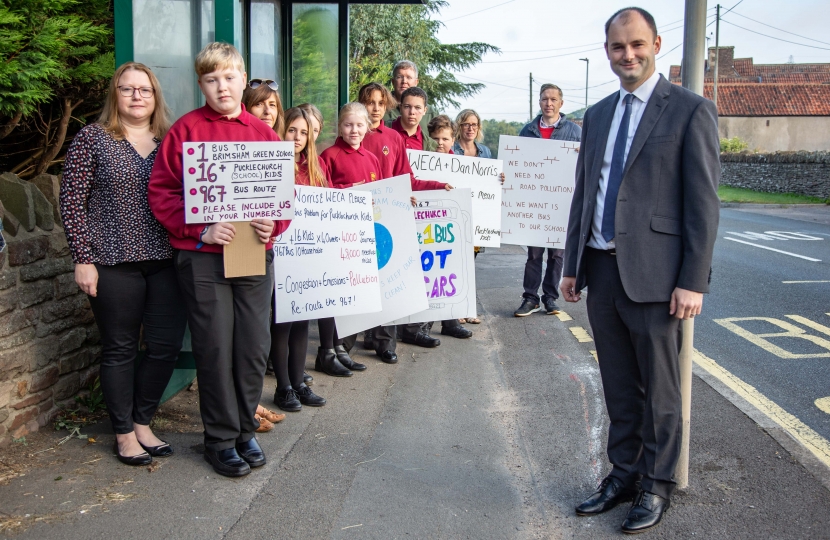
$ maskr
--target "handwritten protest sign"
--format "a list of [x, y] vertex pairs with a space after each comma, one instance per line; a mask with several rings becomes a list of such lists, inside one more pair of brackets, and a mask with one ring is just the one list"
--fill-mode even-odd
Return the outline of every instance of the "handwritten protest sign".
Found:
[[350, 335], [428, 309], [429, 305], [423, 292], [424, 276], [420, 262], [420, 251], [416, 234], [417, 230], [410, 198], [412, 194], [409, 175], [405, 175], [354, 187], [350, 189], [370, 192], [373, 199], [374, 221], [379, 279], [383, 307], [381, 312], [337, 317], [336, 323], [339, 335]]
[[296, 321], [379, 311], [382, 307], [379, 287], [375, 232], [373, 223], [371, 195], [367, 193], [297, 185], [294, 204], [295, 216], [289, 228], [274, 241], [275, 313], [276, 322]]
[[278, 219], [289, 219], [293, 218], [294, 174], [293, 142], [188, 142], [183, 144], [184, 192], [186, 223], [243, 222], [257, 218]]
[[570, 208], [574, 187], [578, 142], [539, 139], [501, 135], [499, 142], [499, 154], [504, 161], [505, 180], [502, 197], [502, 243], [564, 249]]
[[472, 223], [472, 199], [470, 190], [465, 188], [448, 191], [418, 191], [418, 205], [414, 212], [418, 241], [420, 245], [420, 260], [424, 276], [424, 290], [430, 309], [396, 320], [398, 324], [443, 320], [476, 316], [476, 293]]
[[417, 179], [438, 181], [448, 183], [457, 188], [467, 188], [471, 189], [472, 203], [474, 245], [486, 247], [499, 247], [501, 242], [501, 188], [500, 177], [503, 167], [502, 160], [485, 159], [458, 155], [408, 150], [408, 158], [414, 174]]

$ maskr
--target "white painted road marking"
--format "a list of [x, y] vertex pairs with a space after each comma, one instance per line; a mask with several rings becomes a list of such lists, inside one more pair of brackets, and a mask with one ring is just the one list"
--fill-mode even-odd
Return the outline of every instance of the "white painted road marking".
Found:
[[783, 284], [799, 284], [818, 283], [830, 283], [830, 280], [807, 280], [805, 281], [782, 281]]
[[723, 237], [724, 239], [748, 245], [771, 251], [795, 257], [799, 258], [813, 262], [821, 262], [821, 260], [785, 251], [773, 248], [766, 246], [740, 240], [733, 238], [727, 237]]

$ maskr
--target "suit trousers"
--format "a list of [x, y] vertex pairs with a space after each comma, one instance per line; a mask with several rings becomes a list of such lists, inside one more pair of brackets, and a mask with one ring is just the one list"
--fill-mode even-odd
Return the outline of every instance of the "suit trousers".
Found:
[[[528, 256], [525, 267], [523, 286], [525, 291], [523, 297], [531, 300], [538, 304], [540, 300], [538, 293], [539, 286], [542, 286], [543, 294], [542, 299], [550, 298], [555, 301], [559, 298], [559, 285], [562, 275], [564, 250], [532, 246], [528, 246]], [[544, 255], [547, 249], [547, 266], [543, 276], [542, 268]]]
[[389, 326], [379, 326], [369, 331], [373, 332], [376, 353], [379, 355], [386, 351], [395, 352], [397, 340], [397, 328], [394, 324]]
[[[100, 373], [101, 387], [115, 434], [127, 434], [134, 430], [133, 424], [149, 425], [172, 374], [180, 351], [186, 324], [186, 315], [172, 259], [129, 262], [109, 266], [95, 264], [98, 273], [97, 296], [89, 299], [101, 337], [102, 348]], [[142, 359], [136, 366], [141, 328], [146, 348]]]
[[204, 427], [205, 448], [212, 450], [223, 450], [252, 439], [259, 424], [254, 415], [261, 396], [267, 359], [270, 351], [270, 303], [273, 285], [272, 263], [273, 251], [266, 253], [266, 275], [224, 278], [223, 254], [178, 250], [174, 259], [187, 309], [194, 357], [196, 363], [201, 414]]
[[628, 298], [623, 287], [615, 254], [586, 247], [584, 261], [588, 286], [587, 305], [589, 320], [594, 334], [606, 405], [610, 421], [607, 451], [613, 469], [610, 474], [630, 486], [641, 479], [643, 489], [669, 499], [676, 484], [673, 477], [681, 446], [681, 402], [678, 358], [681, 339], [679, 319], [669, 315], [669, 302], [637, 303]]

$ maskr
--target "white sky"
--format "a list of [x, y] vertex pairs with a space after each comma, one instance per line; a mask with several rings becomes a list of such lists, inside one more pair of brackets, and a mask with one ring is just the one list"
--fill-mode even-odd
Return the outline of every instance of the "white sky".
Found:
[[[589, 90], [589, 105], [596, 102], [619, 88], [601, 45], [604, 40], [604, 23], [611, 14], [628, 3], [608, 0], [585, 0], [565, 2], [557, 0], [450, 0], [450, 5], [437, 17], [445, 23], [438, 37], [444, 43], [480, 41], [502, 48], [502, 55], [488, 54], [476, 67], [455, 75], [464, 82], [490, 82], [482, 92], [461, 104], [476, 109], [483, 118], [526, 121], [529, 113], [529, 73], [534, 72], [534, 115], [536, 110], [539, 84], [551, 82], [565, 89], [563, 113], [582, 108], [585, 100], [585, 63], [578, 58], [590, 59], [589, 86], [615, 81]], [[830, 63], [830, 11], [826, 0], [794, 0], [784, 3], [767, 0], [744, 0], [731, 13], [724, 15], [720, 27], [720, 45], [734, 45], [736, 58], [753, 57], [756, 63], [786, 63], [791, 55], [796, 63]], [[663, 40], [662, 59], [658, 55], [657, 69], [667, 77], [670, 65], [680, 65], [683, 34], [682, 24], [685, 2], [681, 0], [647, 0], [633, 4], [648, 10], [655, 18]], [[761, 36], [731, 25], [727, 21], [756, 32], [819, 48], [806, 47]], [[726, 0], [722, 6], [722, 14], [739, 0]], [[709, 22], [714, 21], [715, 2], [709, 2]], [[713, 34], [709, 45], [714, 46], [714, 23], [706, 29]], [[799, 37], [763, 25], [758, 22], [803, 36]], [[448, 110], [451, 115], [458, 111]]]

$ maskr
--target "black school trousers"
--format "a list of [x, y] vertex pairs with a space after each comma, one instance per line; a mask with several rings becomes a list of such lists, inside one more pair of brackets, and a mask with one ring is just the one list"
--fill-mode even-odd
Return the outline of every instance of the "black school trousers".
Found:
[[205, 448], [214, 451], [231, 448], [254, 437], [259, 424], [254, 415], [261, 396], [267, 359], [270, 351], [270, 303], [273, 286], [272, 251], [266, 252], [266, 275], [224, 278], [223, 254], [178, 250], [174, 257], [175, 264], [188, 313], [188, 317], [197, 372], [201, 414], [204, 427]]

